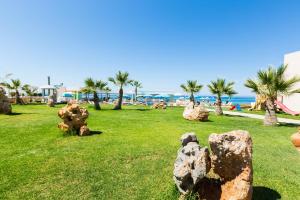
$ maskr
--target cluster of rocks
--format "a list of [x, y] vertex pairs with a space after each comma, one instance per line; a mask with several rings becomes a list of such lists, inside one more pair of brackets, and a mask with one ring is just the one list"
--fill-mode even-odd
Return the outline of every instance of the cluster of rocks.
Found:
[[12, 113], [12, 109], [11, 104], [9, 101], [8, 96], [7, 98], [5, 90], [1, 87], [0, 88], [0, 114], [10, 114]]
[[185, 108], [183, 113], [183, 117], [188, 120], [206, 121], [208, 120], [209, 113], [205, 108], [204, 106], [198, 105], [200, 106], [195, 106], [193, 102], [190, 102]]
[[194, 133], [190, 133], [184, 134], [181, 138], [182, 147], [179, 149], [177, 158], [174, 165], [174, 176], [173, 176], [175, 183], [182, 194], [186, 194], [190, 192], [197, 192], [200, 199], [219, 199], [250, 200], [252, 197], [252, 183], [253, 179], [252, 164], [252, 139], [247, 131], [238, 130], [222, 134], [211, 134], [209, 137], [209, 142], [211, 153], [209, 153], [208, 148], [200, 146], [196, 136]]
[[154, 103], [152, 106], [152, 108], [157, 109], [166, 109], [167, 107], [166, 103], [165, 102], [161, 102], [159, 103]]
[[86, 108], [81, 108], [78, 104], [74, 103], [68, 103], [66, 106], [59, 110], [58, 115], [62, 120], [63, 118], [63, 122], [59, 123], [58, 126], [62, 131], [67, 132], [76, 132], [79, 136], [89, 135], [90, 132], [88, 127], [87, 126], [86, 119], [88, 118], [89, 114]]

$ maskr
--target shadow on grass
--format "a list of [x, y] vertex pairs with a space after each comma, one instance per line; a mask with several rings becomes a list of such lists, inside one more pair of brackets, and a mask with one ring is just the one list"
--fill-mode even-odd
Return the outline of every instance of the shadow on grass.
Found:
[[36, 113], [20, 113], [14, 112], [7, 115], [12, 116], [19, 115], [23, 115], [26, 114], [24, 115], [29, 114], [38, 114]]
[[252, 199], [255, 200], [274, 200], [281, 199], [281, 195], [276, 191], [272, 189], [266, 187], [260, 186], [254, 186], [253, 189], [253, 195]]
[[90, 134], [86, 136], [98, 135], [104, 133], [101, 131], [90, 131]]
[[285, 123], [280, 123], [279, 126], [290, 127], [299, 127], [299, 124]]

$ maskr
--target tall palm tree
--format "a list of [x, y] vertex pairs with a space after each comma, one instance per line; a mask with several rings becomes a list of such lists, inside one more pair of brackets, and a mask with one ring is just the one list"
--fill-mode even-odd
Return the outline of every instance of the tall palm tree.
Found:
[[181, 84], [180, 86], [185, 92], [190, 93], [190, 101], [194, 103], [192, 104], [195, 104], [195, 101], [194, 94], [198, 92], [202, 89], [203, 85], [199, 85], [197, 84], [197, 80], [188, 80], [186, 84], [187, 85]]
[[105, 92], [106, 96], [106, 100], [108, 100], [109, 94], [109, 92], [113, 91], [111, 89], [111, 87], [110, 89], [107, 85], [103, 90]]
[[100, 104], [99, 102], [99, 98], [97, 93], [100, 89], [100, 91], [104, 89], [107, 84], [107, 83], [100, 80], [94, 80], [91, 78], [87, 78], [85, 81], [85, 86], [86, 90], [87, 90], [93, 93], [93, 98], [94, 106], [95, 110], [101, 110]]
[[135, 92], [135, 102], [137, 99], [138, 88], [142, 88], [142, 83], [138, 81], [133, 81], [132, 84], [134, 86]]
[[110, 81], [117, 86], [119, 86], [119, 93], [118, 102], [114, 108], [116, 110], [122, 109], [123, 90], [123, 86], [124, 87], [127, 85], [132, 83], [133, 81], [129, 79], [129, 74], [128, 72], [124, 72], [118, 71], [116, 75], [115, 74], [115, 78], [111, 77], [108, 80]]
[[226, 80], [224, 79], [218, 79], [215, 81], [211, 81], [211, 82], [208, 86], [209, 89], [211, 93], [217, 96], [215, 111], [217, 115], [223, 115], [223, 111], [221, 106], [222, 104], [221, 96], [223, 95], [227, 95], [230, 97], [237, 93], [233, 88], [234, 82], [232, 82], [226, 83]]
[[22, 90], [26, 92], [27, 96], [29, 96], [30, 100], [31, 103], [32, 101], [32, 96], [34, 96], [37, 92], [38, 88], [36, 87], [31, 86], [28, 84], [26, 84], [22, 86]]
[[11, 79], [11, 84], [6, 82], [2, 83], [2, 85], [4, 85], [7, 89], [11, 90], [15, 90], [16, 100], [16, 104], [23, 104], [23, 102], [20, 97], [19, 89], [21, 89], [21, 81], [18, 79]]
[[249, 88], [254, 92], [259, 95], [266, 96], [266, 110], [264, 122], [265, 125], [275, 125], [278, 123], [276, 113], [276, 109], [275, 100], [277, 100], [278, 95], [290, 95], [296, 93], [300, 93], [300, 89], [294, 89], [295, 84], [300, 81], [300, 77], [296, 76], [288, 78], [285, 77], [284, 74], [287, 68], [287, 65], [282, 65], [277, 68], [270, 67], [266, 70], [259, 70], [257, 73], [257, 80], [247, 79], [244, 85]]

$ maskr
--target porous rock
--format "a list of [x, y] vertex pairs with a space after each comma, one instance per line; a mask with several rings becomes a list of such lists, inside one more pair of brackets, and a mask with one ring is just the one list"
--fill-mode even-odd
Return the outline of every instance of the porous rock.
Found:
[[58, 115], [62, 120], [63, 118], [63, 122], [59, 123], [58, 127], [63, 131], [66, 132], [75, 132], [79, 135], [81, 136], [88, 135], [90, 131], [89, 130], [87, 126], [86, 119], [88, 118], [89, 114], [87, 110], [88, 109], [82, 108], [77, 104], [73, 103], [68, 103], [66, 106], [59, 110]]
[[253, 179], [252, 162], [252, 141], [250, 136], [248, 132], [239, 130], [234, 131], [222, 134], [211, 134], [209, 137], [209, 142], [211, 150], [211, 162], [213, 171], [220, 176], [222, 183], [221, 188], [222, 192], [221, 195], [221, 199], [248, 200], [252, 199], [252, 190], [253, 192], [252, 183]]

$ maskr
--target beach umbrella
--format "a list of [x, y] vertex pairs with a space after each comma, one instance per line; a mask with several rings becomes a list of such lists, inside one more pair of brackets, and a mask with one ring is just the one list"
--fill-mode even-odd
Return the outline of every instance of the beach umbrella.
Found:
[[169, 98], [170, 96], [171, 95], [164, 94], [160, 94], [153, 97], [158, 98]]

